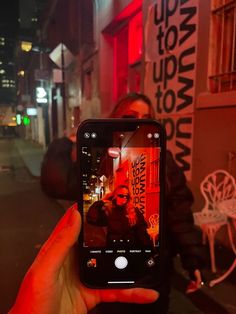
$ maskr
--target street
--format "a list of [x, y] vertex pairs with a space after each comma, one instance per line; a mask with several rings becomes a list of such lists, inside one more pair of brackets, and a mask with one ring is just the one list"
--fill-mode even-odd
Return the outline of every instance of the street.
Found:
[[24, 164], [14, 144], [14, 139], [0, 139], [0, 236], [0, 296], [0, 313], [7, 313], [10, 307], [13, 303], [20, 283], [26, 271], [33, 260], [43, 242], [45, 241], [58, 220], [63, 214], [64, 210], [56, 201], [49, 198], [41, 191], [39, 179], [31, 176]]

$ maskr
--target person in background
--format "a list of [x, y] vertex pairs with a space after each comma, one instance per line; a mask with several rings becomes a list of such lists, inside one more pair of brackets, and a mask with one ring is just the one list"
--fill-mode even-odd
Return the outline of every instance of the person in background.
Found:
[[[201, 242], [201, 237], [194, 227], [193, 218], [191, 207], [194, 201], [192, 193], [188, 187], [186, 181], [184, 174], [176, 163], [170, 151], [167, 151], [166, 160], [166, 202], [165, 200], [167, 215], [167, 248], [165, 256], [165, 273], [161, 282], [157, 280], [157, 283], [153, 285], [153, 288], [160, 292], [160, 296], [157, 301], [153, 304], [138, 306], [134, 304], [129, 305], [120, 303], [110, 304], [100, 304], [92, 313], [113, 313], [133, 313], [161, 313], [163, 314], [168, 312], [171, 271], [173, 267], [172, 263], [173, 257], [179, 254], [184, 269], [188, 271], [191, 280], [194, 288], [188, 289], [188, 292], [201, 288], [202, 280], [201, 269], [204, 267], [206, 259], [206, 253]], [[41, 182], [42, 188], [49, 196], [61, 199], [73, 200], [77, 200], [78, 184], [76, 178], [76, 173], [77, 163], [72, 159], [74, 143], [67, 138], [55, 140], [50, 144], [44, 158], [41, 173]], [[155, 113], [150, 100], [146, 95], [136, 93], [132, 93], [125, 96], [117, 103], [110, 116], [112, 118], [155, 118]]]
[[132, 203], [130, 193], [128, 187], [125, 185], [118, 185], [113, 192], [108, 194], [101, 200], [94, 202], [90, 207], [86, 216], [86, 221], [90, 224], [97, 226], [107, 227], [106, 241], [106, 245], [111, 246], [119, 245], [121, 240], [125, 247], [138, 247], [151, 245], [150, 238], [146, 230], [148, 226], [141, 212], [136, 209]]
[[[41, 169], [41, 185], [44, 192], [51, 197], [59, 199], [69, 200], [73, 201], [77, 199], [76, 197], [78, 189], [78, 185], [76, 175], [76, 148], [75, 146], [76, 136], [72, 135], [73, 136], [54, 139], [49, 145], [46, 153], [44, 156]], [[123, 98], [119, 101], [110, 115], [110, 118], [132, 117], [139, 118], [155, 118], [155, 113], [150, 101], [145, 95], [141, 94], [132, 93]]]
[[80, 283], [78, 274], [76, 270], [73, 247], [78, 237], [81, 227], [81, 218], [76, 205], [68, 209], [55, 228], [48, 239], [43, 246], [25, 276], [20, 287], [15, 303], [7, 314], [86, 314], [100, 302], [130, 302], [145, 303], [153, 302], [158, 298], [158, 294], [155, 290], [141, 288], [112, 290], [92, 289], [87, 288]]

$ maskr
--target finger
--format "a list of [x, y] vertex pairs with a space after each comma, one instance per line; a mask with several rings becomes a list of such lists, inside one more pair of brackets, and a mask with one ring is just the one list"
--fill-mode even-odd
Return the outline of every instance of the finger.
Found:
[[45, 277], [46, 275], [52, 275], [56, 277], [58, 276], [61, 268], [65, 260], [68, 255], [70, 250], [77, 240], [80, 231], [81, 225], [81, 218], [77, 210], [73, 210], [67, 221], [66, 225], [61, 228], [59, 232], [55, 235], [44, 253], [40, 258], [36, 260], [36, 261]]
[[202, 281], [201, 274], [201, 273], [197, 268], [194, 273], [196, 280], [197, 281], [195, 281], [198, 286], [201, 286]]
[[75, 203], [69, 208], [59, 221], [51, 234], [45, 243], [44, 243], [37, 256], [37, 259], [39, 259], [44, 255], [48, 248], [51, 244], [55, 238], [60, 232], [68, 223], [68, 219], [69, 220], [72, 213], [72, 211], [77, 210], [77, 204]]
[[158, 298], [160, 294], [156, 291], [151, 289], [137, 288], [131, 288], [133, 289], [128, 289], [108, 290], [101, 290], [99, 291], [100, 297], [100, 302], [116, 302], [135, 303], [142, 304], [155, 302]]
[[58, 234], [63, 227], [68, 224], [68, 220], [70, 219], [71, 214], [73, 211], [77, 211], [78, 210], [77, 203], [74, 203], [71, 207], [67, 209], [66, 213], [64, 215], [59, 221], [53, 231], [49, 238], [50, 239], [54, 237], [54, 236]]

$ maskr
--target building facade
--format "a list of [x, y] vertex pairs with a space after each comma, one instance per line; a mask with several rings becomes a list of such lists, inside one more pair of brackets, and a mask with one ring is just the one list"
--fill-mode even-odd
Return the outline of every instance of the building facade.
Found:
[[[203, 0], [195, 0], [183, 1], [177, 0], [170, 2], [161, 0], [133, 1], [91, 0], [71, 1], [65, 6], [62, 1], [51, 1], [50, 21], [46, 23], [47, 27], [47, 42], [55, 47], [62, 41], [74, 56], [73, 60], [65, 70], [66, 97], [64, 130], [68, 135], [78, 123], [87, 118], [108, 117], [119, 97], [130, 91], [142, 92], [151, 98], [157, 117], [166, 126], [168, 147], [172, 152], [177, 162], [184, 172], [195, 196], [194, 210], [200, 210], [203, 202], [199, 189], [200, 181], [211, 171], [221, 168], [236, 176], [236, 148], [235, 144], [236, 130], [235, 124], [236, 110], [236, 1]], [[57, 95], [61, 97], [62, 93], [61, 85], [53, 84], [52, 98], [49, 103], [49, 110], [51, 134], [55, 137], [62, 135], [62, 130], [56, 132], [52, 124], [62, 125], [61, 119], [63, 107], [60, 103], [55, 101]], [[59, 32], [55, 25], [63, 26], [63, 31]]]

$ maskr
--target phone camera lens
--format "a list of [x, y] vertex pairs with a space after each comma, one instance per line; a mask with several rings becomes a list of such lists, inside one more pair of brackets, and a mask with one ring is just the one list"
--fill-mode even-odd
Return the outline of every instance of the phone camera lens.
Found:
[[91, 135], [91, 138], [95, 138], [93, 139], [97, 138], [97, 133], [93, 132]]
[[86, 132], [84, 134], [84, 138], [89, 138], [90, 137], [90, 133]]

